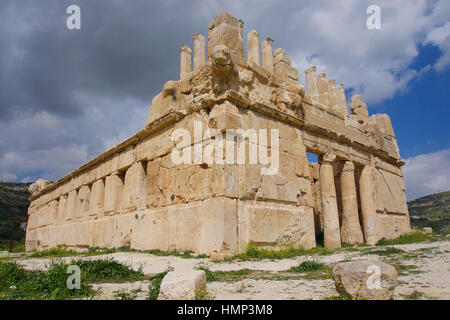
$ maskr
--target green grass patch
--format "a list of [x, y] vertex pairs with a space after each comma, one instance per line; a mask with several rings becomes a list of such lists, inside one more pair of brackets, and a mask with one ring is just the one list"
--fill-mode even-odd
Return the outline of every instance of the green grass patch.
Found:
[[142, 251], [142, 252], [154, 255], [161, 256], [175, 256], [187, 259], [199, 259], [208, 258], [208, 256], [204, 254], [198, 255], [196, 255], [191, 251], [178, 252], [174, 250], [174, 251], [167, 252], [159, 250], [148, 250], [146, 251]]
[[248, 276], [256, 272], [255, 270], [244, 269], [231, 271], [214, 271], [214, 272], [204, 267], [199, 267], [198, 270], [202, 270], [205, 271], [206, 276], [206, 280], [207, 282], [218, 281], [237, 281], [247, 277]]
[[339, 294], [335, 294], [337, 295], [334, 295], [326, 297], [321, 297], [321, 300], [361, 300], [357, 298], [352, 298]]
[[388, 248], [381, 250], [366, 250], [362, 253], [365, 254], [374, 254], [382, 256], [384, 256], [396, 254], [403, 254], [407, 253], [407, 252], [401, 249], [396, 248], [392, 247], [388, 247]]
[[[142, 272], [133, 270], [127, 266], [111, 260], [103, 260], [87, 261], [79, 260], [68, 263], [54, 262], [50, 265], [48, 272], [38, 271], [27, 271], [15, 263], [0, 261], [0, 299], [25, 300], [59, 300], [79, 298], [90, 298], [94, 296], [95, 292], [92, 288], [91, 283], [108, 280], [109, 282], [116, 280], [122, 281], [125, 279], [142, 280], [144, 276]], [[70, 265], [77, 265], [80, 269], [80, 289], [69, 289], [67, 285], [67, 280], [72, 274], [67, 272]]]
[[290, 272], [311, 272], [324, 269], [325, 268], [324, 264], [314, 261], [305, 261], [303, 262], [297, 266], [292, 267], [287, 271]]
[[308, 271], [293, 271], [300, 266], [294, 267], [286, 271], [274, 272], [270, 271], [245, 269], [229, 271], [212, 271], [204, 267], [200, 267], [197, 269], [205, 271], [207, 283], [215, 281], [220, 282], [235, 282], [247, 279], [280, 281], [300, 279], [308, 279], [312, 280], [321, 279], [330, 279], [332, 270], [324, 265], [319, 266], [317, 265], [312, 266], [311, 264], [304, 264], [300, 269]]
[[148, 300], [157, 300], [159, 294], [161, 283], [166, 274], [171, 270], [169, 270], [155, 275], [150, 279], [149, 291], [149, 295]]
[[291, 247], [279, 250], [272, 250], [261, 248], [253, 244], [249, 244], [245, 252], [241, 254], [225, 259], [225, 261], [240, 260], [244, 261], [249, 260], [260, 260], [267, 259], [271, 260], [284, 259], [300, 256], [307, 255], [329, 255], [334, 253], [335, 251], [318, 246], [318, 247], [310, 249], [298, 249]]
[[[21, 267], [11, 262], [0, 263], [0, 281], [2, 284], [0, 290], [0, 299], [11, 300], [58, 300], [87, 297], [93, 294], [94, 292], [89, 284], [83, 280], [83, 276], [81, 274], [81, 289], [71, 290], [67, 288], [67, 280], [70, 275], [66, 273], [68, 265], [60, 264], [52, 264], [47, 272], [37, 271], [26, 271]], [[4, 274], [12, 271], [13, 276], [8, 276]]]
[[131, 280], [141, 280], [145, 277], [141, 270], [136, 271], [125, 265], [117, 262], [111, 259], [106, 259], [104, 260], [83, 260], [73, 261], [69, 264], [73, 265], [77, 265], [80, 269], [86, 280], [90, 282], [99, 282], [97, 281], [108, 282], [117, 279], [121, 281], [121, 282]]
[[407, 244], [425, 242], [433, 242], [438, 241], [443, 239], [443, 237], [431, 234], [426, 234], [422, 232], [418, 231], [414, 232], [408, 233], [406, 233], [402, 235], [398, 238], [397, 239], [389, 240], [382, 239], [378, 241], [376, 245], [379, 246], [391, 245], [402, 244]]
[[181, 258], [190, 259], [197, 259], [208, 258], [208, 256], [203, 254], [201, 255], [195, 255], [192, 251], [188, 251], [180, 252], [174, 251], [166, 252], [158, 250], [149, 250], [143, 251], [132, 249], [129, 247], [123, 247], [111, 249], [94, 247], [90, 248], [85, 252], [77, 252], [67, 249], [63, 247], [58, 247], [37, 251], [33, 251], [30, 255], [31, 258], [53, 258], [57, 257], [80, 256], [93, 256], [116, 253], [119, 252], [126, 252], [145, 253], [154, 255], [159, 256], [176, 256]]
[[68, 250], [62, 247], [54, 247], [56, 248], [44, 249], [46, 250], [35, 251], [31, 252], [30, 257], [33, 258], [49, 258], [60, 257], [73, 256], [80, 255], [83, 253], [79, 253], [69, 250]]
[[137, 297], [139, 292], [140, 292], [140, 289], [136, 289], [129, 292], [128, 292], [121, 290], [115, 291], [113, 294], [114, 299], [117, 300], [136, 300]]

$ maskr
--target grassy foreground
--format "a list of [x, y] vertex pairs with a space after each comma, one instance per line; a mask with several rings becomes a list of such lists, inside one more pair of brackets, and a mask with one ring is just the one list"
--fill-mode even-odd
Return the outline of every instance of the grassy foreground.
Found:
[[[57, 300], [87, 298], [93, 297], [96, 293], [92, 288], [91, 284], [95, 282], [133, 280], [133, 281], [145, 279], [143, 272], [133, 270], [126, 266], [112, 260], [97, 260], [93, 261], [79, 260], [68, 264], [60, 262], [55, 262], [51, 264], [48, 272], [38, 271], [29, 271], [24, 269], [14, 262], [6, 261], [0, 261], [0, 299], [5, 300]], [[74, 273], [70, 271], [69, 266], [77, 266], [80, 270], [80, 289], [68, 289], [68, 278]]]

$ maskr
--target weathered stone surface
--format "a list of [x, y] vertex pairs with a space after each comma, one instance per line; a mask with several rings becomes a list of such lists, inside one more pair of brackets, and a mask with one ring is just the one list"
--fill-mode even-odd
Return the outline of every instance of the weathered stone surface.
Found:
[[252, 30], [248, 33], [247, 38], [247, 53], [248, 57], [247, 59], [250, 64], [252, 63], [258, 66], [260, 65], [259, 45], [258, 42], [259, 37], [258, 33], [254, 30]]
[[281, 248], [285, 247], [306, 248], [311, 248], [315, 246], [314, 225], [314, 220], [312, 208], [273, 203], [269, 206], [262, 202], [256, 202], [240, 201], [238, 210], [239, 247], [239, 251], [242, 252], [246, 250], [248, 244], [256, 244], [262, 246]]
[[168, 251], [169, 243], [168, 209], [164, 208], [159, 209], [148, 209], [141, 213], [135, 215], [132, 229], [131, 242], [130, 247], [139, 250], [155, 250]]
[[28, 188], [28, 190], [31, 195], [35, 195], [38, 194], [49, 185], [50, 185], [50, 181], [41, 179], [38, 179], [35, 183], [31, 184]]
[[388, 264], [378, 261], [362, 260], [360, 261], [345, 262], [336, 264], [333, 269], [333, 277], [335, 282], [336, 290], [341, 294], [350, 298], [369, 300], [388, 300], [392, 298], [393, 291], [398, 283], [397, 278], [398, 274], [395, 268]]
[[324, 244], [325, 248], [341, 248], [341, 241], [338, 210], [337, 203], [333, 169], [332, 161], [335, 161], [335, 156], [327, 154], [322, 157], [319, 175], [320, 175], [321, 199], [321, 206], [323, 218], [324, 232]]
[[172, 271], [168, 272], [161, 282], [160, 291], [158, 298], [158, 300], [194, 300], [206, 294], [206, 275], [204, 270], [196, 270], [182, 269], [180, 270]]
[[327, 74], [323, 73], [321, 74], [320, 74], [317, 81], [318, 83], [319, 99], [320, 103], [321, 103], [326, 106], [330, 106], [330, 102], [329, 93], [328, 83], [326, 79], [326, 75]]
[[318, 88], [316, 71], [316, 67], [312, 66], [314, 67], [311, 67], [305, 71], [306, 79], [307, 86], [309, 94], [311, 98], [317, 101], [319, 98], [319, 93]]
[[187, 46], [183, 44], [180, 49], [181, 54], [180, 55], [180, 79], [182, 80], [186, 79], [188, 75], [192, 70], [192, 53], [191, 49]]
[[270, 73], [274, 72], [273, 51], [272, 47], [273, 41], [272, 39], [268, 38], [261, 43], [262, 61], [262, 67]]
[[194, 43], [194, 69], [197, 69], [204, 65], [206, 61], [205, 57], [205, 53], [206, 45], [205, 38], [203, 35], [199, 34], [195, 34], [193, 37]]
[[342, 170], [341, 177], [342, 214], [342, 223], [341, 232], [342, 242], [351, 245], [356, 245], [364, 242], [363, 234], [361, 228], [359, 218], [356, 187], [355, 182], [355, 173], [354, 164], [351, 162], [345, 162]]
[[360, 176], [359, 182], [361, 203], [361, 208], [363, 223], [365, 242], [370, 245], [375, 245], [379, 239], [379, 234], [377, 218], [375, 196], [375, 185], [374, 168], [370, 166], [365, 166], [362, 170]]
[[356, 115], [361, 116], [365, 118], [368, 118], [369, 114], [368, 113], [367, 106], [362, 100], [360, 96], [361, 95], [355, 95], [351, 97], [350, 108], [353, 114]]
[[208, 41], [208, 56], [211, 57], [213, 48], [217, 45], [225, 45], [233, 53], [237, 55], [242, 57], [244, 56], [243, 43], [243, 22], [227, 13], [228, 12], [223, 12], [211, 22], [209, 26]]

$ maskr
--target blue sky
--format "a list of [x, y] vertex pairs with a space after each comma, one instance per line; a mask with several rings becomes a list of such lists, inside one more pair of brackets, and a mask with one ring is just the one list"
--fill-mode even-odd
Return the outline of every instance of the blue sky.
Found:
[[[344, 84], [349, 94], [360, 94], [368, 106], [370, 113], [387, 113], [391, 117], [401, 154], [406, 163], [403, 169], [409, 200], [437, 192], [450, 190], [449, 96], [450, 80], [450, 0], [314, 0], [208, 0], [125, 1], [107, 0], [1, 0], [0, 5], [0, 174], [0, 180], [17, 181], [32, 181], [38, 178], [56, 180], [144, 127], [153, 96], [160, 92], [165, 81], [179, 79], [179, 48], [183, 42], [192, 47], [192, 35], [198, 32], [207, 35], [209, 22], [224, 9], [244, 21], [244, 34], [255, 28], [263, 41], [266, 37], [274, 38], [274, 49], [283, 48], [299, 71], [300, 83], [304, 84], [304, 70], [315, 64], [319, 73], [326, 72], [328, 78]], [[75, 31], [66, 29], [66, 8], [74, 3], [81, 6], [81, 30]], [[369, 30], [366, 25], [368, 5], [377, 4], [381, 10], [381, 30]]]
[[[450, 69], [444, 71], [439, 73], [431, 70], [410, 84], [407, 91], [381, 103], [377, 108], [386, 112], [390, 115], [398, 140], [399, 147], [403, 158], [407, 158], [424, 153], [430, 153], [449, 148], [450, 146], [450, 132], [449, 128], [450, 110]], [[435, 63], [441, 54], [440, 50], [436, 47], [431, 45], [420, 49], [419, 56], [412, 65], [413, 68], [421, 69], [427, 65], [431, 65]]]

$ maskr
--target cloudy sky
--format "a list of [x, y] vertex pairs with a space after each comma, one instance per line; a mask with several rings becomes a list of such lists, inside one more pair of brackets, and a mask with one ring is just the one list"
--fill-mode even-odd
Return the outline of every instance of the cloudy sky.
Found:
[[[216, 1], [212, 0], [144, 0], [39, 0], [0, 0], [0, 180], [17, 181], [32, 181], [38, 178], [55, 180], [81, 165], [111, 146], [144, 128], [152, 98], [159, 92], [166, 81], [179, 79], [179, 48], [182, 43], [192, 46], [192, 35], [196, 33], [207, 35], [209, 21], [224, 10], [245, 21], [244, 34], [253, 29], [258, 31], [261, 40], [269, 36], [275, 40], [274, 48], [283, 47], [301, 73], [312, 64], [347, 87], [348, 94], [359, 93], [368, 104], [370, 113], [387, 113], [391, 116], [402, 156], [405, 160], [404, 172], [409, 200], [436, 192], [450, 190], [450, 0], [395, 0], [375, 1], [353, 0], [295, 0], [291, 1], [263, 0]], [[366, 25], [367, 7], [376, 3], [381, 9], [381, 30], [369, 30]], [[81, 7], [81, 30], [68, 30], [66, 8], [73, 3]]]

